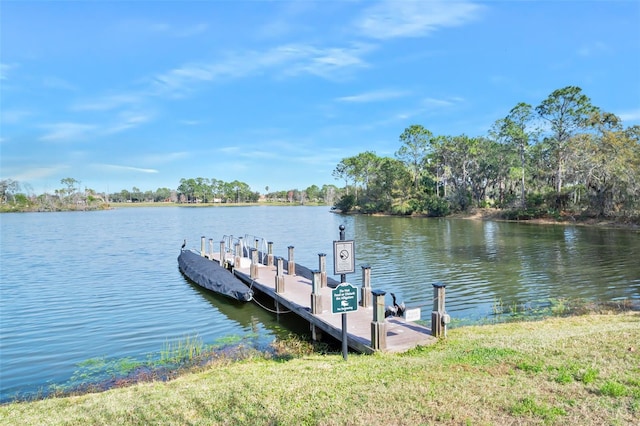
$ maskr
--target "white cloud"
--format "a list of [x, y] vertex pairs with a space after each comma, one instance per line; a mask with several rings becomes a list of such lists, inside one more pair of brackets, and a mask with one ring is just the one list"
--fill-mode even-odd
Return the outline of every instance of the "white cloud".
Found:
[[21, 182], [25, 182], [38, 180], [61, 174], [62, 170], [67, 170], [69, 167], [65, 165], [54, 165], [56, 166], [44, 167], [38, 167], [28, 168], [13, 176], [12, 179]]
[[264, 51], [247, 51], [229, 55], [218, 62], [208, 63], [195, 63], [187, 64], [156, 76], [152, 79], [159, 94], [164, 93], [180, 95], [191, 90], [193, 85], [204, 82], [209, 82], [225, 78], [237, 79], [271, 70], [276, 74], [291, 76], [309, 74], [328, 79], [333, 79], [338, 77], [337, 73], [353, 68], [360, 68], [368, 66], [362, 57], [372, 50], [374, 46], [363, 44], [356, 44], [349, 47], [316, 47], [312, 45], [298, 44], [290, 44], [275, 47]]
[[4, 124], [14, 124], [19, 123], [24, 121], [24, 119], [31, 115], [31, 112], [23, 110], [6, 110], [2, 109], [0, 112], [0, 122]]
[[596, 42], [589, 45], [585, 45], [578, 49], [578, 56], [588, 57], [596, 55], [601, 53], [605, 53], [609, 51], [608, 46], [604, 43], [600, 42]]
[[453, 106], [460, 101], [460, 100], [456, 98], [452, 99], [442, 99], [430, 98], [426, 98], [421, 102], [427, 107], [436, 108], [449, 107]]
[[144, 114], [128, 112], [120, 114], [118, 122], [104, 131], [108, 134], [118, 133], [138, 126], [142, 124], [151, 120], [152, 116], [148, 114]]
[[69, 82], [63, 79], [56, 77], [52, 76], [48, 76], [43, 79], [43, 84], [46, 88], [64, 90], [69, 91], [73, 91], [77, 90], [76, 86]]
[[181, 152], [174, 152], [158, 154], [153, 154], [144, 156], [141, 161], [148, 164], [155, 164], [153, 165], [170, 163], [175, 161], [184, 159], [189, 157], [191, 155], [187, 152], [183, 151]]
[[140, 104], [144, 99], [144, 95], [137, 93], [124, 93], [122, 94], [112, 95], [91, 101], [86, 101], [75, 104], [72, 109], [76, 111], [104, 111], [118, 108], [122, 106]]
[[356, 27], [361, 35], [376, 39], [387, 39], [403, 37], [420, 37], [425, 36], [441, 28], [459, 26], [476, 19], [479, 13], [483, 10], [483, 6], [465, 1], [418, 1], [410, 0], [404, 1], [386, 0], [367, 9], [356, 23]]
[[8, 77], [9, 71], [16, 67], [15, 65], [8, 64], [4, 63], [0, 63], [0, 80], [6, 80], [10, 77]]
[[99, 168], [114, 170], [119, 171], [131, 171], [149, 174], [159, 173], [159, 171], [155, 169], [143, 168], [127, 166], [108, 164], [101, 164], [95, 166]]
[[624, 111], [619, 114], [617, 114], [620, 119], [624, 122], [633, 121], [640, 121], [640, 109], [636, 109], [634, 110], [630, 110]]
[[407, 96], [410, 93], [406, 91], [390, 90], [377, 90], [354, 95], [337, 98], [337, 101], [342, 102], [346, 102], [361, 103], [381, 101]]
[[95, 126], [91, 125], [67, 122], [58, 123], [42, 126], [50, 131], [41, 137], [40, 140], [47, 141], [70, 141], [79, 139], [87, 136], [88, 133], [95, 130]]

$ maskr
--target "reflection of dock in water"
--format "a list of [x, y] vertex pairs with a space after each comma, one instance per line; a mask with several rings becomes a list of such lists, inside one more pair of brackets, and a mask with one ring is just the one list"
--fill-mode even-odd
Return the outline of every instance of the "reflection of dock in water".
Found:
[[[284, 316], [277, 317], [273, 314], [255, 304], [236, 301], [206, 289], [193, 282], [184, 276], [185, 281], [211, 305], [216, 310], [230, 320], [236, 323], [241, 327], [253, 333], [259, 333], [258, 326], [260, 324], [266, 329], [269, 336], [275, 336], [285, 337], [292, 331], [302, 334], [308, 332], [308, 328], [300, 326], [299, 321], [291, 320]], [[257, 295], [261, 304], [266, 298], [261, 295]], [[262, 335], [261, 340], [266, 337]], [[268, 338], [272, 341], [273, 337]]]
[[[342, 342], [342, 315], [347, 315], [347, 346], [360, 353], [387, 352], [402, 352], [420, 345], [428, 345], [438, 340], [432, 334], [432, 329], [412, 321], [409, 315], [385, 318], [384, 293], [373, 291], [365, 278], [365, 267], [363, 267], [363, 284], [360, 290], [360, 301], [354, 309], [345, 314], [335, 314], [332, 305], [335, 287], [340, 283], [326, 276], [326, 271], [313, 271], [294, 263], [291, 251], [288, 261], [280, 257], [273, 258], [271, 246], [267, 255], [255, 249], [236, 248], [235, 256], [228, 252], [221, 241], [221, 252], [213, 252], [210, 239], [211, 253], [204, 254], [204, 240], [202, 254], [219, 263], [223, 252], [225, 262], [233, 264], [233, 273], [253, 290], [270, 299], [278, 311], [290, 311], [303, 319], [310, 324], [313, 339], [320, 339], [322, 332]], [[443, 334], [439, 326], [437, 330], [438, 336]], [[318, 263], [323, 266], [322, 257]]]

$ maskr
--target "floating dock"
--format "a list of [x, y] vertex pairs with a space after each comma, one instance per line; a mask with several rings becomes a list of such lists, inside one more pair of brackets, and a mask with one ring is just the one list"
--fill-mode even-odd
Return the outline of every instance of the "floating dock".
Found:
[[[347, 346], [355, 351], [367, 354], [378, 352], [403, 352], [418, 346], [435, 343], [438, 335], [442, 335], [443, 330], [438, 327], [437, 334], [433, 332], [433, 326], [429, 328], [402, 316], [384, 317], [384, 292], [372, 291], [369, 285], [370, 268], [362, 267], [363, 280], [357, 309], [343, 314], [333, 312], [333, 292], [337, 282], [326, 276], [326, 272], [319, 270], [312, 271], [294, 263], [291, 246], [289, 261], [259, 252], [255, 249], [236, 250], [235, 255], [226, 251], [222, 241], [220, 252], [205, 254], [203, 241], [202, 255], [218, 263], [223, 255], [223, 263], [233, 259], [233, 273], [254, 291], [262, 294], [273, 300], [274, 305], [279, 312], [290, 312], [300, 317], [309, 323], [313, 340], [320, 340], [323, 333], [343, 342], [343, 315], [347, 315], [346, 323]], [[323, 255], [319, 254], [320, 258], [319, 265], [323, 266]], [[238, 254], [251, 252], [248, 258]], [[263, 261], [257, 261], [259, 254]], [[440, 325], [440, 316], [436, 318]]]

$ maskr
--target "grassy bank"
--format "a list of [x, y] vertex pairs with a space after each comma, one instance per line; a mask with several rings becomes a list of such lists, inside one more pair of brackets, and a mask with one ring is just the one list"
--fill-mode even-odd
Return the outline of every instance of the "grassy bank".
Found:
[[185, 375], [169, 382], [143, 383], [93, 394], [0, 406], [0, 423], [25, 425], [150, 424], [283, 424], [287, 425], [312, 424], [566, 424], [596, 425], [607, 424], [637, 424], [640, 420], [640, 314], [636, 312], [613, 315], [591, 315], [563, 318], [550, 318], [543, 321], [469, 327], [450, 330], [448, 340], [401, 355], [350, 355], [346, 363], [340, 355], [307, 355], [283, 361], [259, 358], [237, 362], [215, 362], [202, 371]]

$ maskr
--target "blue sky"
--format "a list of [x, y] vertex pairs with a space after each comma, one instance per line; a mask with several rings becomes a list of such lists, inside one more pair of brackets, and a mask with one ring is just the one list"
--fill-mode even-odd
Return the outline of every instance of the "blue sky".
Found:
[[254, 191], [303, 189], [313, 184], [344, 184], [331, 176], [339, 160], [369, 150], [381, 156], [393, 156], [400, 146], [399, 135], [411, 124], [420, 124], [437, 135], [485, 136], [493, 123], [521, 101], [536, 106], [554, 90], [570, 85], [580, 86], [595, 105], [622, 118], [624, 126], [640, 124], [640, 1], [388, 1], [34, 1], [3, 1], [0, 5], [0, 178], [17, 180], [35, 194], [62, 189], [61, 179], [71, 177], [97, 191], [176, 189], [181, 178], [201, 177], [246, 182]]

